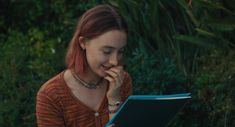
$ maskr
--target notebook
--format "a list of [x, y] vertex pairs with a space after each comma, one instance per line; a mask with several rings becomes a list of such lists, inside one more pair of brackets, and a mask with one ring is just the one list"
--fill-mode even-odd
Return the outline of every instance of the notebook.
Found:
[[106, 127], [107, 127], [112, 124], [115, 124], [115, 127], [166, 127], [176, 115], [184, 106], [188, 101], [191, 97], [191, 93], [182, 93], [182, 94], [160, 95], [132, 95], [128, 97], [128, 98], [113, 117], [106, 125]]

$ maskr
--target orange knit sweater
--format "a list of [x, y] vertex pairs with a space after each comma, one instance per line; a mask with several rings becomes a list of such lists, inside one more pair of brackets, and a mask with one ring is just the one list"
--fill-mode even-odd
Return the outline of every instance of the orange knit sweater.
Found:
[[[77, 99], [72, 93], [69, 88], [66, 84], [63, 77], [65, 70], [45, 83], [40, 89], [37, 94], [36, 111], [37, 123], [38, 127], [103, 127], [109, 120], [108, 106], [108, 102], [106, 96], [103, 100], [101, 105], [97, 111], [93, 110]], [[123, 103], [132, 92], [132, 83], [131, 78], [128, 73], [125, 72], [125, 76], [124, 81], [121, 87], [120, 97]]]

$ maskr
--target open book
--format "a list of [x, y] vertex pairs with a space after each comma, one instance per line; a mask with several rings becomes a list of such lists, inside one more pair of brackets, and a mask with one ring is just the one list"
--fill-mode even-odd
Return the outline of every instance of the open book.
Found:
[[129, 97], [120, 108], [113, 118], [106, 125], [106, 127], [114, 123], [116, 127], [166, 127], [174, 117], [180, 109], [182, 109], [188, 100], [191, 98], [190, 93], [183, 93], [183, 94], [161, 95], [133, 95], [129, 96]]

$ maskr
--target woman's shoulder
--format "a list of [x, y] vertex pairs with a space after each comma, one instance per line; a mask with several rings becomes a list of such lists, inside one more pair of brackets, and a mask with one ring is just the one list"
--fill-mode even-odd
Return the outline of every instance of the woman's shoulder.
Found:
[[39, 93], [43, 93], [48, 95], [52, 95], [64, 89], [64, 85], [65, 83], [63, 77], [64, 71], [61, 72], [50, 79], [43, 84], [40, 88], [38, 92]]

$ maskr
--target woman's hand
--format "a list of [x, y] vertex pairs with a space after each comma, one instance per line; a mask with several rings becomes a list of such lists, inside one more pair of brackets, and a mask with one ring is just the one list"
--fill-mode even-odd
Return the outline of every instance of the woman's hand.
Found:
[[105, 71], [108, 75], [104, 78], [109, 81], [109, 89], [107, 93], [107, 97], [110, 103], [117, 102], [115, 101], [120, 101], [119, 95], [120, 91], [120, 88], [123, 82], [124, 78], [124, 73], [123, 66], [118, 66], [114, 67], [106, 71]]

